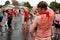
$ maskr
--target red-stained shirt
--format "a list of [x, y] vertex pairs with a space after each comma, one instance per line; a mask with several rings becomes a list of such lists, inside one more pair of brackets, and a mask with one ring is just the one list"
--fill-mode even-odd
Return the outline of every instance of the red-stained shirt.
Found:
[[13, 9], [10, 9], [9, 12], [11, 16], [13, 13]]
[[27, 19], [29, 18], [29, 15], [27, 10], [24, 10], [24, 18]]
[[15, 9], [13, 12], [14, 17], [18, 16], [17, 15], [17, 11]]

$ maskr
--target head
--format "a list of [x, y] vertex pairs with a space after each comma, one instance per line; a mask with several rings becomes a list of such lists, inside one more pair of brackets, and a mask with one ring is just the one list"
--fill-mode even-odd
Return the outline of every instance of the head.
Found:
[[39, 2], [37, 6], [38, 10], [39, 13], [46, 12], [47, 8], [47, 6], [48, 6], [46, 2], [42, 1], [40, 2]]
[[9, 10], [6, 10], [6, 13], [9, 13]]

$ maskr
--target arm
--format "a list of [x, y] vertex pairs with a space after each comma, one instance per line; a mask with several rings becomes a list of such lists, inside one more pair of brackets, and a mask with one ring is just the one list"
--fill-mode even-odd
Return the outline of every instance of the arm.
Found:
[[34, 29], [36, 28], [37, 20], [38, 22], [37, 18], [37, 16], [33, 21], [33, 25], [32, 23], [31, 27], [29, 31], [32, 39], [34, 40], [35, 39], [34, 34]]

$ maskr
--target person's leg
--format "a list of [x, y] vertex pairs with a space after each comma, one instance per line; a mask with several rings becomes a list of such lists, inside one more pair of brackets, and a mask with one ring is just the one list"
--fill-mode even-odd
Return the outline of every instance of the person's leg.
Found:
[[24, 40], [28, 40], [26, 38], [26, 32], [25, 30], [23, 36], [24, 34]]
[[28, 22], [26, 20], [24, 23], [24, 30], [25, 28], [24, 33], [24, 40], [27, 40], [28, 30]]
[[10, 31], [12, 31], [12, 26], [11, 25], [12, 21], [12, 17], [11, 16], [8, 20], [8, 26]]
[[24, 40], [26, 40], [26, 22], [24, 22], [24, 30], [23, 34], [24, 36]]
[[[0, 35], [2, 35], [2, 27], [0, 24]], [[0, 23], [1, 24], [1, 21]]]
[[12, 27], [11, 29], [11, 24], [9, 20], [8, 23], [8, 30], [11, 31]]
[[0, 19], [0, 35], [2, 35], [2, 19]]
[[0, 28], [2, 28], [1, 21], [0, 23]]
[[60, 40], [60, 28], [57, 29], [58, 33], [58, 39], [56, 40]]
[[58, 31], [59, 25], [57, 24], [55, 24], [55, 31], [54, 40], [58, 40]]

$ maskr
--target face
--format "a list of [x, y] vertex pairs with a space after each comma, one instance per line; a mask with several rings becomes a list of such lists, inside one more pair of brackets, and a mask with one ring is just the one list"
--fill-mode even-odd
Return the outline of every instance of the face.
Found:
[[46, 11], [46, 9], [42, 8], [41, 13], [45, 13]]
[[44, 8], [40, 9], [42, 8], [38, 8], [38, 12], [40, 13], [44, 13], [46, 10]]
[[40, 12], [41, 14], [41, 8], [37, 8], [39, 14]]
[[4, 15], [7, 16], [7, 14], [8, 13], [4, 12]]

